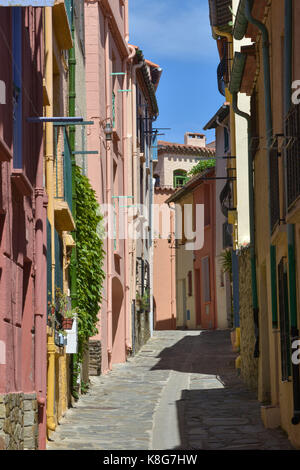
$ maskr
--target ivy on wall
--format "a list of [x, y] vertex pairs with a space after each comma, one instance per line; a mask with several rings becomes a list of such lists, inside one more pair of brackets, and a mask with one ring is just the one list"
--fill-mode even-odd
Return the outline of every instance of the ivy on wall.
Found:
[[76, 360], [75, 375], [72, 382], [77, 382], [80, 364], [83, 358], [84, 349], [90, 337], [94, 336], [98, 332], [97, 328], [99, 307], [102, 299], [102, 291], [105, 274], [103, 267], [105, 252], [103, 246], [103, 233], [99, 228], [103, 220], [95, 194], [87, 177], [81, 174], [81, 168], [76, 165], [75, 170], [76, 206], [76, 238], [77, 264], [76, 268], [77, 276], [76, 288], [77, 298], [78, 326], [78, 354]]

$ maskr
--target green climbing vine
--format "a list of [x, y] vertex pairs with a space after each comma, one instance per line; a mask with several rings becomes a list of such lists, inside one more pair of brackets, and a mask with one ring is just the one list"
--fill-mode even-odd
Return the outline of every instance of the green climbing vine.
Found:
[[209, 168], [214, 167], [216, 163], [215, 159], [212, 159], [212, 158], [208, 160], [199, 160], [197, 164], [192, 168], [188, 174], [188, 176], [194, 176], [204, 171]]
[[103, 231], [101, 228], [103, 217], [100, 212], [98, 203], [93, 190], [87, 177], [82, 175], [80, 167], [76, 166], [74, 173], [75, 177], [76, 203], [76, 239], [77, 263], [76, 267], [77, 277], [76, 285], [78, 321], [78, 353], [73, 365], [73, 396], [77, 398], [76, 386], [85, 349], [88, 343], [89, 338], [93, 336], [98, 332], [97, 328], [99, 307], [102, 299], [102, 290], [105, 277], [103, 267], [105, 252], [103, 246]]

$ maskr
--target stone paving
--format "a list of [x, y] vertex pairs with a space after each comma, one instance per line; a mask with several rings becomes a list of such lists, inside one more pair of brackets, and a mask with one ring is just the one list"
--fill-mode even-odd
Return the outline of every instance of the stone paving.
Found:
[[234, 368], [235, 355], [232, 351], [230, 341], [230, 331], [157, 331], [154, 335], [135, 357], [129, 359], [126, 364], [114, 366], [108, 375], [92, 378], [92, 385], [89, 393], [81, 397], [74, 407], [68, 410], [48, 444], [48, 449], [146, 450], [155, 449], [202, 449], [206, 450], [231, 449], [257, 449], [288, 450], [293, 448], [284, 432], [280, 429], [273, 430], [265, 429], [260, 418], [260, 406], [253, 393], [246, 389]]

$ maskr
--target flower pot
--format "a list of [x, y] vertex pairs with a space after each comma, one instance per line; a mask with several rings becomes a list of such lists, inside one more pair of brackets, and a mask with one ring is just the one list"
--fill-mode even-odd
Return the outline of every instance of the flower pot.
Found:
[[65, 330], [71, 330], [72, 328], [73, 322], [73, 318], [64, 318], [62, 322], [62, 328]]

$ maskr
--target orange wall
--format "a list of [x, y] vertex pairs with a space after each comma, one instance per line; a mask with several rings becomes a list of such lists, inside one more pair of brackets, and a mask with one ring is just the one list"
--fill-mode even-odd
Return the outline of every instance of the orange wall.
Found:
[[[204, 244], [202, 250], [195, 250], [194, 272], [195, 286], [195, 298], [196, 320], [196, 325], [204, 329], [217, 328], [216, 296], [215, 265], [215, 180], [210, 180], [200, 185], [195, 189], [193, 194], [194, 198], [194, 204], [205, 204], [205, 206], [204, 211], [208, 210], [210, 215], [210, 223], [204, 227]], [[210, 285], [210, 302], [205, 303], [204, 300], [202, 285], [203, 282], [201, 266], [202, 268], [201, 260], [206, 257], [209, 257]], [[209, 205], [205, 203], [204, 190], [205, 186], [209, 188]], [[210, 178], [215, 174], [209, 174]]]

